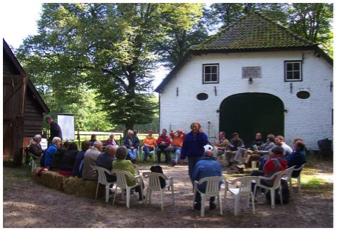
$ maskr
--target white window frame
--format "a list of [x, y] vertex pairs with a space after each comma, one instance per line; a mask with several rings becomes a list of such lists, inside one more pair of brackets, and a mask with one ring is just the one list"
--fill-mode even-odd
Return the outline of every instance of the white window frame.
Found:
[[[203, 73], [202, 78], [202, 83], [205, 84], [215, 84], [219, 83], [219, 63], [214, 63], [212, 64], [203, 64], [203, 68], [202, 73]], [[215, 74], [217, 75], [217, 80], [215, 81], [209, 80], [211, 81], [206, 81], [206, 74], [214, 75]], [[206, 73], [206, 67], [212, 67], [215, 66], [217, 67], [217, 71], [216, 73], [209, 72], [211, 73]]]
[[[284, 81], [287, 82], [296, 82], [303, 81], [302, 70], [302, 61], [300, 60], [296, 60], [292, 61], [285, 61], [284, 64]], [[293, 77], [295, 72], [299, 72], [299, 79], [293, 79], [295, 78], [289, 79], [288, 78], [288, 73], [291, 72]], [[298, 63], [300, 67], [299, 66], [299, 70], [293, 70], [295, 69], [289, 70], [288, 69], [288, 64], [292, 64], [292, 68], [295, 63]]]

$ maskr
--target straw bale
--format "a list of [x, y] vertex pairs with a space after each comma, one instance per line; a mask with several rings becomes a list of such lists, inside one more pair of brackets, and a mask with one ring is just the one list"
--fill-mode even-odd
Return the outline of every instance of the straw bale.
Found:
[[36, 171], [34, 171], [33, 172], [33, 179], [46, 186], [50, 188], [55, 189], [61, 191], [63, 191], [63, 182], [66, 177], [57, 173], [58, 172], [52, 171], [42, 171], [40, 177], [36, 175]]
[[[72, 194], [80, 197], [95, 198], [96, 193], [97, 181], [83, 180], [85, 179], [74, 177], [70, 177], [66, 179], [65, 178], [63, 188], [66, 193]], [[105, 195], [105, 187], [102, 185], [99, 186], [98, 194], [98, 198], [99, 198]]]

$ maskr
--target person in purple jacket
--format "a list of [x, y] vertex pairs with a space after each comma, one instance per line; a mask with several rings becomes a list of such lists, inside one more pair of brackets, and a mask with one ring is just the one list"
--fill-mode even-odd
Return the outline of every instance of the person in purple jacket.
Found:
[[187, 157], [188, 157], [188, 167], [189, 175], [193, 186], [193, 184], [192, 176], [195, 166], [200, 159], [203, 158], [204, 152], [204, 146], [209, 143], [207, 135], [203, 132], [201, 130], [201, 126], [199, 122], [193, 122], [190, 127], [192, 131], [187, 134], [183, 142], [183, 146], [182, 146], [180, 159], [183, 160]]

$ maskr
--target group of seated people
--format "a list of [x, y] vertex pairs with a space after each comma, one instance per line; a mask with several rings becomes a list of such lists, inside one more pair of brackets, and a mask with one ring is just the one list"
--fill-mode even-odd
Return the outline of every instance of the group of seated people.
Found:
[[[97, 166], [102, 167], [110, 171], [113, 169], [126, 171], [133, 175], [136, 175], [136, 170], [137, 166], [130, 161], [126, 159], [128, 155], [128, 151], [126, 147], [109, 144], [106, 147], [105, 152], [102, 152], [103, 145], [101, 141], [94, 141], [92, 146], [90, 141], [83, 141], [81, 145], [83, 151], [79, 151], [75, 142], [68, 143], [66, 140], [62, 146], [60, 137], [54, 137], [50, 146], [45, 151], [40, 153], [41, 159], [41, 167], [56, 171], [60, 174], [66, 176], [73, 176], [87, 180], [98, 181], [98, 172], [92, 167]], [[33, 151], [37, 148], [35, 146], [41, 147], [39, 143], [38, 135], [33, 138], [29, 150], [34, 155], [39, 156]], [[143, 193], [138, 185], [134, 190], [139, 193], [139, 201], [144, 199]], [[115, 176], [106, 174], [108, 182], [115, 182], [116, 180]], [[127, 178], [127, 182], [129, 186], [136, 184], [136, 180]]]
[[[132, 159], [133, 150], [139, 148], [135, 144], [139, 141], [131, 130], [123, 141], [129, 145], [119, 146], [116, 140], [111, 135], [104, 152], [102, 152], [103, 145], [101, 141], [94, 141], [92, 146], [90, 141], [83, 141], [81, 145], [82, 150], [80, 152], [75, 142], [64, 142], [62, 147], [60, 137], [54, 137], [51, 144], [44, 153], [40, 146], [41, 135], [35, 135], [28, 150], [36, 156], [42, 155], [41, 167], [48, 167], [52, 170], [57, 170], [59, 174], [67, 176], [74, 176], [88, 180], [98, 181], [98, 172], [94, 170], [93, 166], [103, 167], [109, 171], [113, 169], [126, 171], [135, 176], [137, 166], [130, 160], [126, 160], [130, 155]], [[237, 133], [233, 133], [233, 138], [229, 142], [225, 137], [225, 132], [220, 132], [219, 137], [214, 146], [218, 154], [222, 152], [225, 156], [230, 155], [235, 159], [243, 158], [247, 161], [253, 157], [258, 158], [260, 162], [259, 170], [253, 170], [250, 175], [268, 177], [279, 171], [281, 171], [293, 166], [299, 167], [306, 163], [305, 145], [303, 139], [299, 138], [294, 138], [294, 152], [290, 146], [285, 144], [283, 137], [270, 134], [267, 137], [266, 144], [262, 141], [260, 132], [256, 135], [256, 139], [250, 147], [241, 153], [237, 151], [244, 148], [244, 144]], [[167, 135], [166, 129], [163, 129], [161, 134], [156, 140], [153, 136], [151, 130], [143, 142], [144, 158], [145, 161], [150, 151], [157, 147], [158, 160], [160, 164], [160, 155], [162, 151], [166, 156], [166, 164], [170, 161], [170, 153], [167, 148], [171, 145], [173, 150], [175, 150], [175, 162], [177, 159], [186, 133], [181, 130], [171, 131], [170, 135], [173, 139], [172, 144], [170, 139]], [[213, 151], [206, 150], [204, 158], [198, 162], [192, 175], [193, 180], [198, 180], [206, 173], [205, 177], [222, 175], [222, 169], [215, 157]], [[196, 200], [195, 209], [200, 210], [200, 195], [197, 194]], [[106, 174], [108, 182], [116, 182], [115, 176]], [[143, 200], [144, 196], [142, 191], [139, 186], [136, 190], [139, 194], [139, 200]], [[132, 179], [128, 179], [128, 186], [136, 185], [136, 181]], [[214, 198], [211, 198], [210, 205], [211, 209], [215, 209]], [[293, 177], [297, 177], [301, 171], [293, 171]], [[265, 181], [266, 186], [273, 183]], [[226, 157], [225, 160], [231, 160]]]
[[[146, 163], [148, 155], [151, 159], [152, 157], [151, 151], [154, 151], [155, 148], [157, 148], [157, 161], [159, 165], [161, 162], [161, 154], [164, 153], [165, 157], [165, 163], [168, 164], [172, 164], [172, 167], [176, 165], [180, 156], [181, 150], [183, 143], [185, 137], [187, 133], [181, 129], [178, 129], [174, 131], [170, 132], [171, 139], [167, 134], [167, 130], [163, 129], [159, 137], [156, 140], [153, 136], [153, 132], [150, 130], [148, 134], [144, 140], [143, 141], [144, 163], [145, 161]], [[171, 152], [174, 152], [174, 158], [172, 161], [171, 158]]]
[[[224, 155], [224, 159], [227, 163], [228, 168], [234, 164], [244, 164], [247, 166], [251, 166], [251, 161], [258, 161], [260, 164], [260, 168], [266, 162], [265, 158], [267, 154], [271, 154], [271, 150], [275, 147], [282, 147], [284, 151], [284, 157], [290, 154], [294, 151], [290, 146], [285, 143], [284, 137], [280, 135], [276, 136], [276, 137], [272, 134], [267, 135], [266, 142], [263, 142], [261, 133], [257, 133], [255, 139], [247, 149], [245, 146], [243, 140], [239, 138], [239, 134], [234, 132], [230, 141], [225, 138], [225, 132], [221, 131], [219, 134], [219, 139], [215, 142], [214, 147], [214, 156]], [[294, 138], [294, 145], [298, 140], [303, 142], [303, 138]]]

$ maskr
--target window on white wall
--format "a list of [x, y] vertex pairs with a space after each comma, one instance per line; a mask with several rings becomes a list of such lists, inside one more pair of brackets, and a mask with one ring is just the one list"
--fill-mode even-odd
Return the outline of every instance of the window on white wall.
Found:
[[285, 61], [284, 65], [285, 67], [285, 81], [289, 82], [294, 81], [302, 81], [302, 61]]
[[203, 82], [204, 84], [213, 83], [219, 83], [219, 64], [203, 64]]

